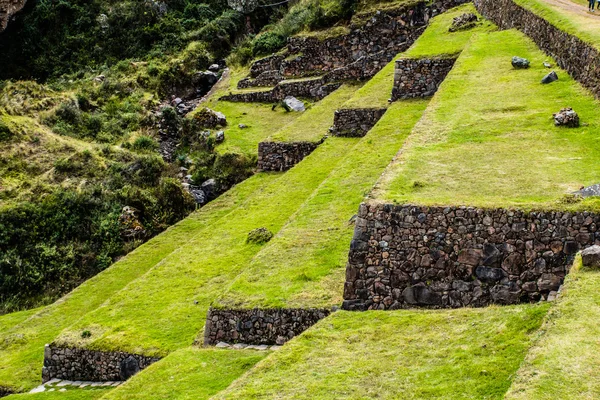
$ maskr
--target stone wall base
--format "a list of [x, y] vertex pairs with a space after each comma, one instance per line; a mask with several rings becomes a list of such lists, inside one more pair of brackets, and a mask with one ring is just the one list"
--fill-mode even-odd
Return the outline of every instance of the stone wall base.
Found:
[[324, 140], [317, 142], [260, 142], [258, 148], [258, 164], [257, 168], [261, 172], [271, 171], [280, 172], [288, 170], [301, 161], [315, 150]]
[[124, 381], [149, 365], [159, 360], [159, 358], [150, 357], [122, 352], [106, 352], [75, 348], [60, 347], [52, 345], [46, 345], [44, 355], [44, 366], [42, 372], [42, 381], [46, 382], [54, 378], [75, 381], [93, 381], [97, 382], [112, 381]]
[[281, 101], [288, 96], [292, 96], [301, 98], [305, 98], [317, 101], [322, 99], [340, 87], [342, 83], [328, 83], [321, 79], [312, 79], [303, 81], [287, 82], [284, 81], [280, 83], [271, 90], [263, 91], [239, 93], [227, 95], [220, 98], [219, 100], [235, 102], [252, 102], [273, 103]]
[[233, 343], [241, 343], [257, 345], [281, 345], [304, 331], [331, 313], [330, 309], [258, 309], [224, 310], [211, 308], [208, 314], [205, 328], [204, 339], [204, 345], [215, 345], [220, 342]]
[[452, 68], [458, 56], [441, 57], [410, 59], [400, 59], [396, 61], [394, 80], [394, 84], [391, 97], [392, 101], [409, 98], [428, 97], [433, 95], [444, 80]]
[[366, 135], [376, 123], [380, 120], [387, 110], [384, 108], [364, 108], [360, 109], [343, 109], [335, 111], [334, 120], [334, 124], [330, 131], [334, 136], [357, 137], [362, 137]]
[[10, 389], [5, 387], [4, 387], [0, 387], [0, 398], [3, 397], [9, 396], [10, 395], [15, 393]]
[[486, 209], [470, 207], [431, 207], [407, 205], [377, 204], [361, 204], [356, 223], [347, 266], [343, 308], [349, 310], [395, 309], [412, 307], [449, 308], [495, 304], [512, 304], [544, 300], [558, 290], [578, 250], [600, 243], [600, 215], [588, 212], [527, 212], [504, 209]]

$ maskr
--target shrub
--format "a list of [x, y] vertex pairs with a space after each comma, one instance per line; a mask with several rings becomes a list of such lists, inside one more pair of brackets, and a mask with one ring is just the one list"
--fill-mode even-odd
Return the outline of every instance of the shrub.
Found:
[[271, 54], [276, 52], [280, 49], [285, 46], [286, 42], [286, 38], [280, 34], [273, 32], [267, 32], [260, 35], [254, 40], [253, 47], [253, 55], [255, 56], [266, 55]]
[[153, 138], [146, 136], [139, 136], [134, 142], [131, 146], [133, 150], [141, 152], [144, 152], [156, 150], [158, 148], [158, 144]]
[[253, 230], [249, 232], [245, 243], [254, 244], [263, 244], [268, 242], [272, 239], [274, 235], [266, 228], [262, 227]]

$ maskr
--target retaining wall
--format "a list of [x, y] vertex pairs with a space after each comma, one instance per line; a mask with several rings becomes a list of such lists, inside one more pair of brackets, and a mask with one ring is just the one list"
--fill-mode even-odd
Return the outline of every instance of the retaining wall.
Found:
[[457, 207], [426, 207], [407, 205], [375, 204], [361, 204], [357, 219], [347, 266], [343, 308], [348, 310], [393, 309], [419, 306], [433, 308], [480, 306], [492, 304], [512, 304], [546, 299], [550, 292], [557, 291], [570, 267], [575, 255], [580, 249], [600, 243], [600, 216], [587, 212], [525, 212], [512, 210]]
[[0, 398], [3, 397], [9, 396], [10, 395], [15, 393], [11, 390], [11, 389], [3, 387], [0, 387]]
[[260, 142], [258, 148], [258, 170], [263, 172], [266, 171], [286, 171], [301, 161], [315, 150], [324, 140], [317, 142]]
[[106, 352], [75, 348], [60, 347], [52, 345], [46, 345], [44, 356], [44, 365], [42, 371], [42, 378], [44, 383], [54, 378], [75, 381], [93, 381], [97, 382], [110, 381], [124, 381], [142, 369], [159, 360], [159, 358], [148, 357], [124, 352]]
[[358, 137], [364, 137], [370, 129], [378, 122], [388, 109], [382, 108], [364, 108], [362, 109], [343, 109], [335, 111], [334, 120], [334, 124], [330, 131], [335, 136]]
[[418, 58], [416, 59], [404, 58], [396, 61], [394, 79], [394, 84], [391, 97], [392, 102], [401, 99], [433, 96], [452, 68], [458, 56], [449, 57]]
[[220, 98], [220, 100], [236, 102], [257, 102], [270, 103], [282, 101], [285, 97], [290, 96], [305, 98], [319, 101], [340, 87], [342, 83], [328, 83], [321, 79], [306, 80], [290, 82], [280, 82], [276, 87], [271, 90], [267, 91], [247, 92], [227, 95]]
[[482, 15], [491, 20], [502, 29], [517, 28], [528, 36], [545, 52], [556, 60], [559, 66], [565, 70], [598, 98], [600, 98], [600, 53], [593, 46], [572, 35], [565, 33], [542, 18], [516, 4], [511, 0], [474, 0], [477, 9]]
[[328, 309], [259, 309], [237, 310], [220, 310], [211, 308], [208, 314], [205, 329], [204, 345], [214, 345], [219, 342], [234, 343], [280, 345], [298, 335], [332, 312]]

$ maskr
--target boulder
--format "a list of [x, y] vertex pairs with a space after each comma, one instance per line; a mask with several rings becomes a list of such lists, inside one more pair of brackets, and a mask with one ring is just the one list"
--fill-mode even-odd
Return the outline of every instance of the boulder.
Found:
[[573, 128], [579, 127], [580, 123], [578, 115], [572, 108], [563, 108], [557, 113], [553, 114], [554, 120], [555, 126], [575, 127]]
[[224, 131], [218, 131], [215, 136], [215, 140], [217, 144], [224, 142], [225, 138], [225, 134]]
[[292, 96], [288, 96], [284, 98], [283, 102], [284, 108], [288, 111], [302, 112], [305, 111], [305, 106], [303, 102]]
[[542, 84], [548, 84], [558, 80], [558, 77], [555, 71], [553, 71], [551, 72], [545, 76], [543, 78], [541, 81]]
[[582, 262], [584, 267], [596, 268], [600, 268], [600, 246], [595, 245], [585, 249], [581, 252]]
[[529, 60], [526, 59], [521, 57], [515, 56], [512, 59], [512, 66], [517, 69], [525, 69], [529, 68], [530, 64]]
[[209, 200], [211, 200], [217, 197], [217, 184], [215, 179], [210, 179], [201, 184], [201, 188]]
[[130, 356], [121, 361], [120, 366], [120, 377], [123, 382], [128, 379], [140, 371], [138, 360], [134, 356]]
[[454, 18], [451, 26], [448, 31], [452, 32], [461, 31], [470, 29], [477, 25], [478, 18], [476, 14], [470, 13], [464, 13], [459, 16]]
[[219, 112], [210, 109], [206, 107], [204, 107], [197, 112], [194, 116], [194, 120], [203, 128], [215, 128], [219, 126], [227, 126], [227, 121], [225, 115]]
[[215, 73], [219, 71], [220, 70], [220, 66], [217, 64], [213, 64], [209, 66], [208, 71], [212, 72], [216, 72]]
[[203, 205], [207, 203], [207, 197], [203, 190], [200, 187], [196, 186], [189, 186], [188, 189], [189, 192], [193, 197], [196, 203], [196, 204]]

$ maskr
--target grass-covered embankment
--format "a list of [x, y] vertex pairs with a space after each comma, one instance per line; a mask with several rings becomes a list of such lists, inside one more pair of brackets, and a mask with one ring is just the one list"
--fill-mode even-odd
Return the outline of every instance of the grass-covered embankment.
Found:
[[[600, 172], [593, 167], [600, 154], [600, 148], [596, 145], [600, 137], [600, 127], [597, 116], [598, 102], [565, 72], [557, 68], [560, 80], [548, 85], [541, 84], [540, 80], [548, 71], [541, 63], [548, 59], [525, 35], [514, 30], [478, 34], [463, 52], [431, 103], [423, 118], [415, 128], [403, 150], [378, 184], [374, 197], [379, 200], [430, 205], [465, 205], [490, 207], [515, 206], [526, 208], [552, 208], [569, 206], [558, 202], [568, 193], [590, 184], [600, 182]], [[574, 129], [554, 127], [552, 114], [564, 107], [573, 107], [581, 119], [582, 127]], [[517, 70], [511, 66], [511, 58], [515, 54], [531, 60], [531, 69]], [[591, 208], [595, 202], [585, 200], [572, 207]]]
[[547, 304], [438, 311], [342, 312], [335, 313], [288, 343], [284, 348], [270, 356], [220, 394], [215, 399], [277, 398], [282, 399], [350, 399], [381, 398], [424, 399], [436, 398], [453, 399], [501, 399], [510, 385], [513, 375], [519, 367], [548, 309]]

